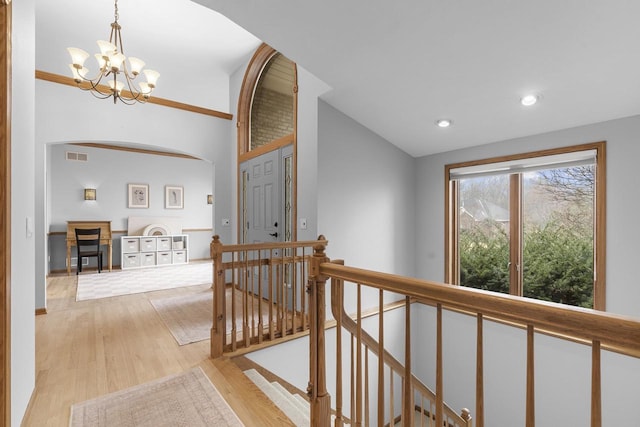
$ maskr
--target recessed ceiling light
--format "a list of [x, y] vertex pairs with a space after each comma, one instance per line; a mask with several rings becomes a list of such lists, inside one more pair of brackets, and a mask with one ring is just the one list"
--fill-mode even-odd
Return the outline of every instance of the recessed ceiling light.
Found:
[[436, 121], [436, 125], [439, 127], [444, 128], [450, 127], [452, 124], [453, 123], [452, 120], [448, 119], [440, 119]]
[[531, 106], [535, 104], [536, 104], [539, 99], [538, 95], [530, 94], [521, 98], [521, 104], [524, 106]]

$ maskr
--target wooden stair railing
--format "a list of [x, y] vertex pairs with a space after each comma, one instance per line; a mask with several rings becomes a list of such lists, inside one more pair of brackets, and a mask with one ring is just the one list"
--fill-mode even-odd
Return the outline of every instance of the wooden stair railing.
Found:
[[312, 248], [319, 241], [281, 242], [234, 245], [223, 245], [217, 234], [209, 245], [213, 264], [213, 325], [211, 331], [211, 357], [216, 358], [223, 354], [307, 331], [309, 327], [309, 313], [311, 308], [305, 291]]
[[[359, 269], [329, 262], [325, 254], [326, 241], [321, 235], [311, 258], [308, 283], [310, 310], [310, 373], [309, 394], [311, 401], [311, 425], [328, 427], [330, 423], [330, 398], [326, 388], [325, 338], [324, 331], [325, 313], [325, 286], [327, 280], [332, 279], [402, 295], [407, 299], [407, 318], [406, 327], [410, 327], [409, 316], [410, 300], [434, 305], [437, 311], [436, 334], [436, 381], [435, 426], [444, 426], [443, 377], [442, 312], [444, 308], [469, 314], [477, 317], [476, 370], [476, 426], [484, 427], [484, 373], [483, 324], [486, 320], [499, 321], [505, 324], [527, 329], [526, 408], [526, 427], [535, 427], [534, 338], [536, 332], [550, 334], [558, 338], [583, 343], [592, 347], [591, 406], [591, 427], [602, 427], [601, 398], [601, 351], [605, 349], [636, 358], [640, 358], [640, 319], [586, 309], [491, 292]], [[413, 413], [411, 388], [405, 385], [403, 389], [403, 425], [411, 426], [410, 420]], [[360, 395], [352, 405], [358, 414], [364, 398]], [[362, 383], [362, 375], [356, 368], [356, 377], [351, 379], [357, 383]], [[355, 425], [367, 424], [365, 419], [351, 419]], [[356, 330], [357, 339], [362, 342], [363, 333]], [[405, 369], [410, 369], [411, 363], [410, 357], [405, 363]], [[380, 346], [385, 341], [382, 335], [378, 340]], [[405, 350], [405, 354], [409, 356], [411, 351]]]
[[[344, 281], [334, 278], [331, 282], [331, 301], [332, 313], [337, 323], [337, 331], [343, 329], [351, 335], [351, 371], [356, 373], [358, 379], [364, 372], [365, 378], [364, 387], [359, 379], [351, 382], [351, 413], [348, 419], [355, 420], [355, 425], [370, 425], [369, 419], [371, 415], [368, 379], [370, 375], [368, 357], [370, 353], [378, 358], [377, 375], [376, 417], [379, 425], [395, 425], [399, 420], [405, 425], [413, 425], [412, 420], [419, 413], [418, 425], [431, 425], [436, 418], [435, 411], [437, 395], [414, 375], [409, 367], [405, 366], [384, 348], [384, 298], [383, 291], [379, 290], [378, 317], [378, 342], [362, 328], [361, 285], [357, 285], [357, 312], [355, 322], [344, 309]], [[444, 425], [451, 427], [472, 427], [472, 420], [469, 410], [464, 407], [459, 415], [447, 404], [443, 403], [444, 412], [443, 419]], [[342, 366], [338, 363], [336, 373], [336, 427], [343, 426], [343, 404], [342, 399], [343, 381]], [[399, 378], [403, 386], [401, 415], [398, 420], [394, 406], [394, 378]], [[336, 360], [342, 360], [342, 334], [336, 331]], [[406, 319], [410, 318], [410, 301], [405, 302]], [[406, 345], [405, 352], [410, 355], [410, 340], [405, 340]], [[393, 416], [385, 416], [385, 402], [388, 402], [389, 413]], [[386, 395], [384, 378], [390, 378]], [[360, 350], [364, 350], [364, 364], [362, 360], [362, 354]], [[364, 405], [360, 402], [364, 393]], [[404, 328], [410, 328], [408, 321]], [[347, 375], [352, 380], [354, 375]], [[340, 265], [341, 261], [333, 261]]]

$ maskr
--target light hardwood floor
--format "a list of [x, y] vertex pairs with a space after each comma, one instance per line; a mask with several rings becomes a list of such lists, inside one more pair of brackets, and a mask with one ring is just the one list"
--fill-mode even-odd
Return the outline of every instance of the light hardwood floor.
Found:
[[182, 346], [178, 345], [150, 303], [149, 299], [190, 293], [207, 289], [206, 285], [79, 302], [75, 301], [76, 275], [52, 277], [48, 279], [48, 314], [36, 316], [36, 387], [22, 426], [68, 426], [71, 405], [75, 403], [190, 369], [195, 366], [201, 367], [246, 426], [287, 426], [294, 425], [244, 375], [231, 359], [225, 358], [214, 360], [209, 358], [209, 340]]

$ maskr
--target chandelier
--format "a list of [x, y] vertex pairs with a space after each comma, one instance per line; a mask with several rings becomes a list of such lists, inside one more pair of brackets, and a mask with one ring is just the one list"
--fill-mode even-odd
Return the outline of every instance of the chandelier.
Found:
[[[118, 22], [118, 9], [117, 0], [115, 0], [114, 6], [115, 12], [115, 18], [111, 26], [109, 41], [101, 40], [96, 41], [101, 52], [94, 55], [98, 63], [99, 69], [98, 75], [94, 78], [87, 77], [89, 71], [84, 65], [85, 60], [89, 57], [89, 53], [79, 48], [67, 48], [73, 63], [69, 65], [75, 82], [80, 89], [89, 91], [96, 97], [102, 99], [113, 97], [114, 105], [119, 98], [124, 104], [131, 105], [137, 102], [144, 103], [149, 99], [152, 92], [160, 75], [157, 71], [147, 69], [142, 70], [145, 64], [142, 60], [134, 57], [125, 58], [121, 33], [121, 27]], [[138, 82], [138, 86], [134, 85], [134, 80], [141, 72], [145, 75], [147, 82]], [[104, 80], [109, 86], [99, 85]]]

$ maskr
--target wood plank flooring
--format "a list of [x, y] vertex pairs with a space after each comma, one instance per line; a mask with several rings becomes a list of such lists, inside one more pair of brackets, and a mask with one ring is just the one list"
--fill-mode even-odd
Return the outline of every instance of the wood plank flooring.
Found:
[[294, 425], [256, 387], [229, 358], [209, 359], [209, 340], [182, 346], [178, 345], [150, 303], [149, 299], [199, 292], [209, 286], [205, 285], [103, 299], [75, 302], [77, 278], [73, 275], [48, 278], [48, 314], [36, 316], [36, 387], [22, 426], [68, 426], [71, 405], [75, 403], [190, 369], [195, 366], [201, 367], [246, 426], [289, 426]]

